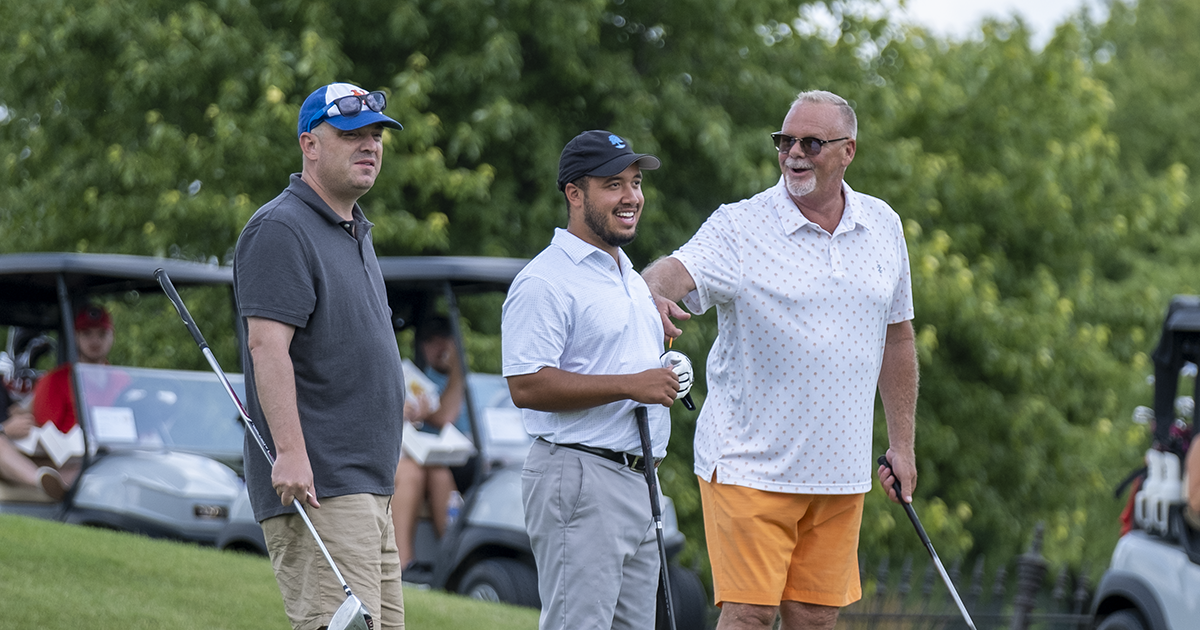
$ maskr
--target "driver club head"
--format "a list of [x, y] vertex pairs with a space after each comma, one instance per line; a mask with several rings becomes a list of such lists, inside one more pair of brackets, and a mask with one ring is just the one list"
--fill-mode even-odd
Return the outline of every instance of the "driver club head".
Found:
[[373, 620], [369, 612], [358, 598], [353, 595], [349, 595], [342, 605], [335, 612], [328, 626], [328, 630], [374, 630]]

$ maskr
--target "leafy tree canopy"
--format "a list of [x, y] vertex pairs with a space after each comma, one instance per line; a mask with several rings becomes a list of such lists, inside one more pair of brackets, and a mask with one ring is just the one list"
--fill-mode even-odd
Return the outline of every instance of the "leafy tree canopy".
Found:
[[[1192, 210], [1199, 142], [1193, 141], [1200, 10], [1181, 0], [1114, 1], [1107, 22], [1074, 17], [1039, 51], [1021, 21], [990, 21], [969, 41], [949, 41], [875, 17], [876, 1], [754, 0], [528, 0], [198, 1], [108, 0], [81, 7], [63, 0], [0, 5], [0, 251], [58, 250], [136, 253], [228, 262], [238, 232], [257, 207], [277, 195], [299, 163], [294, 130], [300, 103], [312, 89], [338, 79], [389, 92], [389, 113], [406, 127], [385, 134], [386, 155], [376, 187], [363, 199], [381, 255], [433, 253], [532, 256], [565, 221], [564, 202], [554, 183], [562, 144], [586, 128], [608, 128], [663, 159], [663, 168], [648, 175], [641, 237], [626, 249], [640, 267], [683, 243], [717, 205], [750, 195], [778, 181], [777, 157], [769, 140], [798, 90], [828, 89], [849, 98], [860, 116], [859, 152], [846, 177], [854, 188], [888, 201], [903, 217], [913, 266], [922, 385], [918, 416], [919, 510], [943, 554], [972, 553], [1003, 560], [1024, 548], [1036, 523], [1047, 522], [1048, 556], [1102, 567], [1118, 532], [1111, 486], [1139, 462], [1147, 434], [1128, 419], [1135, 404], [1148, 402], [1148, 355], [1170, 294], [1196, 291]], [[670, 458], [661, 473], [691, 540], [688, 553], [703, 562], [703, 534], [690, 456], [695, 416], [677, 409]], [[876, 491], [869, 496], [862, 535], [864, 555], [921, 549], [895, 508]], [[675, 348], [703, 357], [716, 333], [710, 314], [689, 321]], [[482, 333], [470, 340], [475, 370], [498, 370], [498, 345]], [[877, 452], [887, 444], [880, 415]]]

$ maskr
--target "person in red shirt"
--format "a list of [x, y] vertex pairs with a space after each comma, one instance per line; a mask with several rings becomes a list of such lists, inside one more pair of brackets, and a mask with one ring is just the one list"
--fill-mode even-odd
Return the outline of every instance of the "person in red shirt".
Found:
[[[33, 427], [53, 423], [63, 434], [68, 432], [77, 425], [74, 398], [70, 381], [70, 364], [64, 363], [49, 372], [38, 381], [33, 392], [32, 411], [15, 405], [8, 410], [9, 417], [0, 427], [5, 438], [0, 438], [0, 477], [10, 482], [25, 486], [40, 487], [53, 498], [62, 499], [78, 472], [78, 466], [69, 461], [61, 470], [46, 466], [40, 467], [29, 457], [15, 447], [11, 440], [25, 438]], [[101, 307], [89, 304], [78, 312], [74, 324], [79, 363], [106, 364], [114, 339], [111, 315]]]

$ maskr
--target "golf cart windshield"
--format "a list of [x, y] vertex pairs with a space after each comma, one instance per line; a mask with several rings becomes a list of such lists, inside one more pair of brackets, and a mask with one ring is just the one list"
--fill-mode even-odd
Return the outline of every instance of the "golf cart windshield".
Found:
[[[225, 463], [235, 470], [241, 471], [243, 432], [237, 411], [213, 373], [82, 364], [75, 364], [75, 371], [83, 404], [79, 406], [86, 411], [84, 424], [91, 446], [96, 452], [139, 449], [183, 451], [204, 455]], [[244, 380], [241, 374], [227, 374], [232, 386], [244, 398]]]

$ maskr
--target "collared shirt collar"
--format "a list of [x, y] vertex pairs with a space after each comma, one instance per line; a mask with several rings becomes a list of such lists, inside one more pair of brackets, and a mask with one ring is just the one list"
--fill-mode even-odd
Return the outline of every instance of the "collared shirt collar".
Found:
[[[319, 215], [330, 223], [343, 229], [345, 220], [332, 209], [302, 178], [300, 173], [293, 173], [290, 177], [288, 191], [294, 194]], [[353, 204], [352, 213], [354, 222], [364, 228], [363, 233], [373, 227], [373, 223], [367, 220], [358, 203]]]
[[[805, 217], [788, 193], [782, 175], [780, 180], [769, 192], [773, 202], [772, 206], [776, 211], [785, 234], [791, 234], [807, 225], [817, 225]], [[869, 231], [871, 230], [871, 222], [865, 215], [858, 199], [849, 185], [843, 180], [842, 187], [845, 204], [842, 217], [835, 233], [852, 231], [860, 226]]]
[[[585, 241], [563, 228], [555, 228], [552, 244], [561, 248], [573, 262], [577, 265], [590, 256], [599, 254], [607, 261], [611, 261], [611, 257], [608, 253]], [[627, 270], [632, 269], [632, 263], [621, 248], [617, 248], [622, 274]]]

